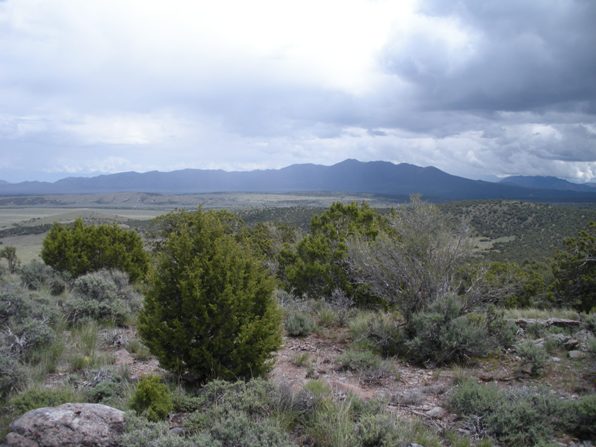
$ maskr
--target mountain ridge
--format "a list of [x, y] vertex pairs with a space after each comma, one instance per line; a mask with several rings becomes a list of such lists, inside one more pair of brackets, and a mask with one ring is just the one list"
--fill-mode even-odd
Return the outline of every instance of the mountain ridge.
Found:
[[257, 193], [326, 192], [367, 193], [391, 196], [407, 196], [416, 192], [431, 200], [502, 199], [513, 199], [547, 201], [571, 201], [596, 202], [596, 191], [584, 191], [532, 188], [506, 183], [495, 183], [464, 178], [447, 173], [433, 166], [422, 167], [405, 163], [396, 164], [385, 161], [362, 162], [354, 159], [348, 159], [330, 166], [308, 163], [291, 165], [278, 169], [267, 169], [247, 171], [226, 171], [222, 170], [186, 169], [166, 172], [152, 171], [141, 173], [132, 171], [88, 177], [69, 177], [53, 182], [42, 182], [0, 183], [0, 195], [12, 195], [94, 193], [119, 192], [176, 193], [250, 192]]
[[596, 192], [596, 184], [581, 184], [573, 183], [557, 177], [551, 176], [510, 176], [500, 180], [500, 183], [538, 189], [546, 189], [572, 191], [591, 192]]

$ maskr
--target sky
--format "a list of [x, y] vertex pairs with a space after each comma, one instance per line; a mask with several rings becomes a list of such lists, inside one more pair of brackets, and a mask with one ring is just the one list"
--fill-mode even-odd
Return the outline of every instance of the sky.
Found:
[[596, 0], [167, 0], [0, 0], [0, 179], [8, 181], [45, 180], [128, 171], [172, 170], [187, 168], [242, 170], [281, 167], [297, 163], [333, 164], [348, 158], [435, 166], [450, 173], [471, 178], [496, 179], [509, 175], [553, 175], [579, 182], [596, 180]]

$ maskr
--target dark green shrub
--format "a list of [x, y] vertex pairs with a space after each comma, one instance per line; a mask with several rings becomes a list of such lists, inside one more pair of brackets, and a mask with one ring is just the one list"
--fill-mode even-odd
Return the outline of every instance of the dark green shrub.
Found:
[[381, 313], [377, 312], [373, 314], [364, 314], [358, 315], [349, 322], [350, 330], [352, 338], [355, 344], [363, 347], [375, 350], [384, 357], [394, 356], [403, 352], [403, 348], [405, 341], [405, 334], [403, 321], [397, 314]]
[[356, 426], [356, 432], [359, 444], [363, 447], [375, 447], [399, 445], [400, 438], [399, 434], [400, 428], [396, 422], [396, 418], [386, 414], [367, 414], [359, 420]]
[[365, 203], [359, 204], [355, 203], [345, 204], [337, 202], [322, 214], [312, 218], [310, 226], [310, 233], [298, 243], [295, 249], [288, 247], [280, 253], [280, 266], [287, 288], [299, 296], [306, 294], [312, 298], [327, 298], [337, 289], [341, 290], [348, 296], [363, 304], [367, 304], [368, 299], [373, 296], [351, 279], [347, 258], [348, 252], [346, 243], [349, 237], [356, 235], [366, 238], [374, 238], [384, 223], [383, 218]]
[[565, 432], [583, 439], [593, 439], [596, 435], [596, 426], [593, 421], [596, 421], [596, 394], [591, 394], [572, 401], [567, 401], [563, 403], [560, 413], [560, 418], [562, 427]]
[[151, 358], [151, 353], [149, 349], [142, 343], [138, 339], [133, 339], [127, 343], [126, 348], [133, 356], [136, 359], [142, 361], [147, 360]]
[[139, 414], [143, 415], [151, 421], [156, 421], [165, 419], [169, 413], [173, 408], [173, 403], [171, 393], [168, 387], [163, 383], [159, 377], [155, 376], [145, 376], [140, 380], [134, 393], [131, 399], [130, 406], [133, 409]]
[[591, 222], [585, 230], [580, 231], [576, 237], [568, 238], [564, 241], [565, 247], [554, 256], [552, 266], [554, 281], [552, 287], [559, 306], [571, 306], [579, 311], [590, 312], [596, 305], [596, 263], [594, 259], [596, 255], [596, 222]]
[[[381, 409], [369, 410], [360, 415], [356, 414], [355, 430], [356, 438], [354, 445], [365, 447], [384, 447], [417, 445], [432, 446], [440, 446], [445, 444], [429, 427], [422, 423], [416, 422], [406, 422], [395, 417], [395, 415], [389, 414]], [[468, 447], [469, 443], [458, 443], [451, 441], [448, 445], [455, 447], [463, 446]]]
[[9, 400], [8, 406], [15, 415], [20, 415], [26, 412], [37, 408], [58, 406], [65, 403], [80, 402], [81, 398], [72, 388], [49, 388], [35, 387], [24, 391], [16, 395]]
[[65, 280], [57, 276], [56, 276], [50, 280], [49, 284], [49, 288], [51, 295], [56, 296], [61, 295], [66, 289], [66, 285], [67, 285]]
[[204, 401], [201, 397], [189, 394], [183, 389], [179, 387], [174, 391], [172, 395], [173, 401], [173, 411], [176, 412], [191, 413], [200, 409], [204, 405]]
[[3, 286], [0, 290], [0, 323], [2, 326], [6, 325], [11, 318], [23, 318], [27, 313], [27, 304], [23, 296], [24, 292], [16, 287]]
[[42, 293], [32, 292], [17, 286], [8, 284], [0, 286], [0, 325], [17, 324], [21, 324], [27, 319], [40, 320], [52, 325], [60, 319], [60, 312], [57, 301], [53, 298]]
[[412, 338], [406, 344], [408, 358], [418, 364], [430, 363], [441, 364], [452, 362], [464, 361], [472, 357], [486, 354], [492, 346], [492, 341], [488, 334], [485, 315], [475, 313], [465, 313], [462, 305], [456, 297], [448, 297], [437, 301], [431, 305], [427, 311], [420, 312], [413, 315], [409, 328]]
[[596, 333], [596, 312], [589, 312], [591, 313], [585, 314], [582, 317], [583, 325], [585, 328], [593, 333]]
[[280, 391], [273, 385], [265, 380], [255, 379], [248, 382], [226, 382], [217, 380], [207, 383], [192, 400], [186, 399], [186, 405], [194, 410], [187, 423], [187, 427], [190, 432], [195, 434], [206, 433], [219, 442], [224, 446], [288, 446], [292, 445], [287, 435], [275, 418], [283, 409], [283, 400]]
[[56, 336], [54, 330], [50, 327], [44, 321], [27, 318], [22, 323], [13, 325], [9, 329], [10, 333], [4, 335], [3, 345], [8, 345], [13, 352], [20, 357], [26, 358], [35, 350], [51, 344]]
[[338, 314], [335, 309], [327, 305], [328, 306], [322, 306], [317, 309], [316, 315], [319, 327], [329, 328], [336, 327], [340, 325], [340, 318]]
[[110, 400], [114, 397], [121, 396], [122, 392], [121, 393], [122, 386], [120, 383], [109, 380], [106, 380], [99, 383], [93, 387], [86, 391], [86, 396], [88, 401], [94, 403], [103, 403]]
[[337, 358], [341, 369], [357, 372], [364, 372], [369, 370], [378, 368], [381, 364], [381, 358], [376, 354], [370, 351], [354, 350], [347, 350]]
[[546, 417], [531, 401], [525, 399], [521, 399], [498, 408], [491, 414], [487, 416], [487, 422], [493, 435], [503, 443], [510, 446], [525, 446], [536, 445], [552, 439], [553, 432], [553, 428]]
[[479, 416], [494, 412], [495, 408], [501, 406], [504, 396], [497, 386], [491, 384], [485, 385], [481, 385], [471, 380], [464, 380], [457, 385], [451, 395], [449, 401], [451, 408], [457, 413], [465, 415], [475, 415]]
[[48, 285], [55, 276], [55, 274], [52, 268], [40, 261], [35, 259], [30, 262], [22, 266], [20, 270], [21, 284], [31, 290], [39, 290], [44, 286]]
[[77, 296], [71, 296], [64, 302], [64, 309], [66, 314], [67, 320], [70, 324], [78, 324], [92, 321], [107, 322], [111, 322], [119, 326], [124, 326], [131, 316], [130, 312], [122, 302], [118, 300], [113, 302], [100, 302], [92, 300], [88, 300], [83, 297]]
[[498, 308], [493, 305], [489, 305], [486, 310], [486, 325], [488, 334], [494, 341], [497, 346], [508, 348], [514, 344], [517, 336], [517, 326], [511, 321], [505, 319], [503, 310]]
[[78, 323], [90, 320], [112, 322], [119, 326], [124, 326], [141, 308], [141, 296], [129, 285], [126, 273], [115, 271], [102, 270], [95, 272], [89, 273], [78, 278], [74, 283], [72, 293], [64, 303], [64, 310], [70, 323]]
[[21, 280], [21, 284], [29, 290], [39, 290], [45, 287], [49, 289], [51, 295], [56, 296], [62, 294], [66, 288], [66, 283], [65, 278], [61, 274], [42, 262], [36, 259], [34, 259], [20, 268], [19, 272]]
[[32, 292], [17, 286], [7, 284], [0, 286], [0, 329], [0, 350], [8, 352], [22, 360], [31, 360], [32, 355], [52, 343], [55, 337], [55, 333], [52, 327], [60, 320], [58, 304], [53, 298], [41, 293]]
[[521, 357], [522, 363], [522, 368], [527, 368], [532, 376], [540, 376], [543, 372], [548, 360], [548, 355], [544, 348], [535, 344], [531, 341], [527, 340], [517, 345], [516, 350], [517, 354]]
[[223, 447], [221, 443], [213, 439], [210, 435], [203, 433], [194, 436], [186, 437], [175, 434], [170, 432], [169, 424], [165, 422], [152, 422], [142, 417], [127, 414], [125, 419], [126, 423], [125, 432], [119, 439], [119, 445], [130, 447]]
[[504, 320], [503, 313], [490, 306], [486, 309], [471, 313], [467, 308], [463, 299], [456, 296], [447, 296], [436, 301], [424, 311], [413, 314], [407, 327], [407, 331], [410, 338], [405, 344], [405, 348], [402, 353], [412, 361], [419, 364], [442, 364], [454, 362], [464, 362], [474, 357], [483, 356], [495, 349], [509, 346], [514, 341], [516, 330], [513, 324]]
[[23, 367], [15, 356], [8, 352], [0, 349], [0, 399], [6, 398], [10, 393], [24, 385], [26, 379], [25, 368]]
[[482, 421], [482, 429], [505, 445], [512, 446], [543, 445], [552, 439], [554, 435], [561, 432], [589, 439], [594, 435], [593, 421], [596, 414], [596, 396], [586, 396], [576, 401], [562, 399], [555, 396], [552, 392], [542, 389], [520, 388], [503, 391], [493, 385], [482, 385], [466, 380], [456, 386], [449, 399], [449, 404], [452, 410], [464, 416], [473, 416]]
[[157, 256], [157, 268], [150, 276], [145, 305], [139, 320], [139, 331], [145, 343], [158, 358], [162, 366], [183, 376], [187, 379], [203, 383], [213, 378], [246, 378], [263, 374], [270, 368], [271, 355], [281, 344], [281, 315], [273, 296], [273, 281], [258, 258], [253, 255], [250, 248], [237, 241], [227, 223], [229, 214], [222, 212], [199, 212], [183, 213], [178, 225], [169, 234]]
[[350, 349], [339, 356], [338, 361], [340, 369], [351, 371], [358, 374], [360, 379], [367, 383], [378, 383], [388, 376], [395, 375], [395, 369], [388, 360], [384, 360], [377, 354], [370, 351], [354, 350]]
[[413, 314], [426, 310], [432, 303], [450, 293], [455, 293], [458, 286], [455, 280], [455, 275], [459, 266], [472, 255], [473, 246], [468, 228], [462, 221], [458, 226], [435, 205], [422, 202], [418, 196], [412, 196], [410, 204], [390, 214], [387, 226], [373, 238], [365, 239], [356, 234], [349, 241], [349, 259], [352, 276], [365, 285], [388, 306], [397, 308], [408, 323]]
[[539, 304], [548, 304], [547, 275], [549, 271], [548, 267], [537, 263], [528, 263], [521, 265], [514, 262], [501, 262], [479, 263], [475, 261], [460, 272], [463, 280], [461, 289], [465, 290], [473, 286], [475, 294], [483, 296], [484, 301], [511, 308], [519, 308], [528, 307]]
[[138, 301], [137, 295], [129, 283], [128, 275], [124, 272], [113, 270], [102, 270], [86, 274], [76, 279], [73, 285], [72, 293], [97, 301], [113, 301], [118, 298], [131, 300], [135, 299]]
[[272, 418], [262, 418], [257, 421], [247, 413], [238, 411], [223, 412], [215, 406], [203, 414], [204, 422], [202, 426], [202, 431], [207, 433], [214, 439], [220, 442], [223, 447], [232, 447], [240, 445], [244, 447], [291, 447], [295, 445], [291, 442], [287, 433], [285, 433], [276, 420]]
[[85, 225], [81, 219], [77, 219], [73, 225], [69, 227], [58, 224], [53, 226], [44, 240], [41, 256], [46, 264], [61, 272], [67, 272], [74, 277], [102, 269], [116, 269], [126, 272], [132, 281], [136, 281], [144, 277], [149, 265], [149, 259], [143, 248], [143, 244], [139, 235], [134, 231], [124, 229], [116, 225]]
[[11, 274], [15, 273], [20, 263], [16, 253], [16, 247], [12, 246], [5, 246], [4, 248], [0, 247], [0, 259], [3, 258], [7, 260], [7, 264], [8, 270]]
[[215, 380], [208, 383], [201, 389], [197, 396], [200, 402], [200, 407], [202, 411], [207, 409], [214, 405], [218, 405], [226, 411], [233, 411], [247, 412], [254, 416], [267, 416], [272, 415], [276, 407], [279, 393], [276, 387], [268, 381], [261, 379], [253, 379], [247, 382], [228, 382], [219, 380]]
[[312, 317], [307, 313], [303, 311], [291, 310], [291, 309], [286, 312], [284, 323], [286, 333], [292, 337], [299, 337], [306, 336], [313, 332], [316, 326], [316, 324]]
[[96, 383], [85, 391], [86, 400], [93, 403], [101, 403], [120, 408], [125, 403], [125, 399], [128, 393], [131, 388], [131, 384], [124, 377], [108, 374], [106, 378]]

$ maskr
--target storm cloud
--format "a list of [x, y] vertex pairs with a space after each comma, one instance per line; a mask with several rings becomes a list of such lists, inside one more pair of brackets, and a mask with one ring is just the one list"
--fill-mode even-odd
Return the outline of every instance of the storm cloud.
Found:
[[365, 0], [219, 2], [112, 0], [67, 1], [6, 0], [0, 3], [0, 179], [12, 181], [135, 170], [198, 168], [253, 169], [307, 162], [330, 164], [348, 158], [434, 165], [449, 172], [475, 178], [492, 178], [511, 174], [554, 175], [583, 182], [596, 178], [596, 49], [596, 3], [590, 0], [417, 1]]

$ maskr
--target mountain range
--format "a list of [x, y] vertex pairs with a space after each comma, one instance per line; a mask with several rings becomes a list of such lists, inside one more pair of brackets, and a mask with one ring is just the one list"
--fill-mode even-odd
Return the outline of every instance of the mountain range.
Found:
[[510, 176], [501, 180], [500, 183], [520, 186], [529, 188], [573, 191], [596, 192], [596, 184], [592, 183], [582, 184], [576, 184], [560, 178], [549, 176]]
[[298, 164], [279, 169], [228, 172], [221, 170], [186, 169], [168, 172], [153, 171], [144, 173], [128, 172], [90, 177], [71, 177], [53, 182], [42, 182], [0, 183], [0, 195], [97, 193], [118, 192], [177, 193], [238, 192], [272, 193], [285, 192], [333, 192], [378, 194], [392, 196], [407, 196], [416, 192], [429, 200], [508, 199], [550, 201], [596, 202], [596, 189], [586, 186], [587, 190], [567, 189], [558, 187], [556, 182], [549, 183], [545, 189], [540, 182], [521, 184], [517, 177], [497, 183], [469, 179], [449, 174], [434, 167], [421, 167], [404, 163], [398, 164], [382, 161], [365, 162], [349, 159], [331, 166], [311, 164]]

